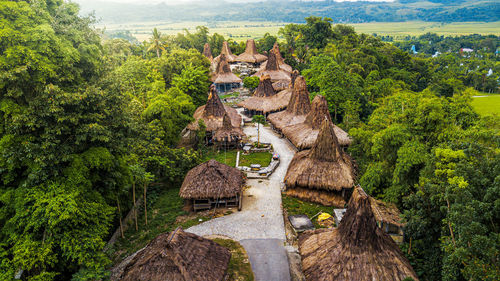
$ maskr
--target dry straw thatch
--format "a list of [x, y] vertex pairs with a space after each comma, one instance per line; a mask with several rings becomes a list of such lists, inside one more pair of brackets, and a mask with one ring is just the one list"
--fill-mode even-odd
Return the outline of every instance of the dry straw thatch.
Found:
[[409, 262], [389, 235], [378, 227], [370, 205], [369, 196], [360, 188], [356, 188], [349, 202], [349, 206], [338, 228], [334, 229], [323, 229], [306, 232], [299, 238], [299, 247], [302, 258], [302, 268], [307, 280], [322, 281], [371, 281], [375, 280], [394, 281], [400, 281], [408, 277], [418, 280], [416, 275]]
[[289, 102], [291, 95], [291, 91], [283, 91], [277, 94], [274, 89], [269, 76], [264, 74], [260, 79], [259, 85], [256, 90], [253, 96], [239, 103], [238, 106], [246, 108], [248, 110], [259, 112], [263, 114], [267, 114], [273, 112], [280, 111], [286, 108]]
[[206, 57], [212, 62], [214, 58], [213, 58], [210, 45], [208, 44], [210, 43], [206, 43], [204, 44], [203, 55]]
[[227, 106], [223, 105], [215, 89], [215, 86], [211, 85], [209, 95], [206, 105], [201, 106], [197, 108], [193, 115], [195, 120], [187, 126], [187, 129], [191, 131], [195, 131], [199, 129], [199, 120], [201, 119], [205, 124], [207, 131], [214, 132], [219, 129], [223, 127], [223, 118], [225, 113], [227, 113], [231, 121], [232, 126], [239, 128], [241, 125], [241, 117], [234, 108]]
[[305, 81], [305, 80], [302, 76], [298, 76], [294, 81], [293, 90], [286, 110], [279, 112], [271, 114], [268, 117], [269, 122], [273, 125], [276, 130], [281, 131], [286, 127], [296, 124], [302, 123], [305, 121], [306, 115], [311, 110], [311, 104], [309, 99], [309, 95]]
[[[311, 104], [311, 110], [307, 115], [304, 122], [290, 126], [285, 127], [282, 131], [285, 136], [294, 144], [297, 149], [302, 150], [311, 148], [316, 140], [322, 123], [325, 118], [330, 122], [332, 122], [328, 109], [328, 105], [326, 100], [322, 95], [317, 95], [313, 100]], [[350, 146], [351, 140], [346, 132], [334, 124], [335, 134], [341, 146]]]
[[[288, 189], [299, 188], [306, 188], [313, 191], [318, 190], [330, 191], [334, 194], [345, 189], [349, 189], [353, 187], [355, 179], [355, 168], [349, 155], [343, 152], [339, 145], [334, 131], [333, 124], [326, 118], [325, 118], [320, 129], [320, 132], [313, 147], [309, 150], [303, 151], [295, 154], [288, 168], [284, 181]], [[316, 200], [315, 196], [309, 196], [301, 199]], [[328, 205], [333, 205], [339, 202], [335, 200]]]
[[244, 182], [242, 172], [235, 168], [218, 162], [212, 159], [195, 167], [188, 172], [184, 180], [179, 193], [180, 197], [187, 199], [194, 199], [223, 198], [234, 197], [242, 192], [242, 187]]
[[266, 63], [266, 67], [253, 75], [259, 77], [263, 75], [269, 75], [270, 77], [272, 82], [276, 82], [280, 81], [289, 82], [291, 81], [290, 72], [285, 71], [281, 69], [280, 68], [278, 64], [277, 58], [275, 53], [271, 51], [269, 54], [268, 59]]
[[[270, 50], [270, 54], [272, 51], [276, 56], [277, 61], [280, 68], [281, 69], [290, 73], [291, 73], [293, 69], [292, 68], [290, 65], [286, 64], [281, 54], [278, 43], [277, 42], [272, 46], [274, 47]], [[266, 69], [267, 61], [263, 63], [262, 64], [260, 68], [262, 70]]]
[[401, 222], [400, 213], [396, 206], [393, 204], [381, 201], [374, 198], [370, 196], [370, 201], [373, 212], [377, 222], [382, 222], [392, 224], [401, 227], [405, 225]]
[[223, 117], [222, 127], [217, 130], [213, 136], [213, 138], [216, 142], [225, 143], [223, 142], [230, 143], [236, 143], [238, 142], [246, 136], [240, 127], [233, 127], [231, 123], [231, 119], [227, 113], [225, 113]]
[[220, 60], [221, 55], [225, 55], [228, 62], [230, 63], [234, 62], [237, 56], [233, 55], [227, 41], [224, 41], [222, 47], [220, 54], [220, 55], [214, 58], [214, 61], [217, 62]]
[[191, 233], [184, 232], [181, 228], [179, 228], [169, 233], [165, 233], [160, 235], [154, 239], [145, 247], [127, 258], [119, 265], [112, 270], [111, 280], [116, 281], [162, 281], [166, 280], [185, 281], [219, 281], [224, 280], [231, 256], [231, 254], [229, 250], [210, 240]]
[[213, 79], [214, 83], [217, 84], [224, 84], [241, 83], [242, 79], [237, 76], [233, 73], [232, 73], [226, 57], [224, 54], [221, 54], [217, 66], [215, 75]]
[[267, 60], [267, 56], [258, 53], [253, 39], [248, 39], [246, 43], [246, 47], [245, 52], [236, 57], [235, 61], [239, 62], [252, 63], [252, 64], [261, 63], [266, 60]]

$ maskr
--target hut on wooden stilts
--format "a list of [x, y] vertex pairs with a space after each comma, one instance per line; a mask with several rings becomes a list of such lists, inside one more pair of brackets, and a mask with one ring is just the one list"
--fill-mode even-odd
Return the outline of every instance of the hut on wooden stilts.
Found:
[[306, 280], [323, 281], [349, 281], [353, 280], [364, 281], [382, 280], [387, 281], [401, 281], [408, 277], [418, 280], [417, 276], [410, 264], [397, 245], [383, 230], [378, 227], [370, 203], [369, 196], [360, 188], [356, 188], [349, 202], [349, 206], [338, 228], [326, 229], [320, 229], [306, 232], [299, 237], [299, 248], [302, 259], [302, 267]]
[[235, 58], [236, 63], [237, 62], [241, 62], [250, 64], [254, 66], [260, 66], [260, 64], [266, 60], [268, 59], [265, 55], [259, 54], [255, 45], [255, 41], [252, 39], [248, 39], [246, 44], [246, 48], [244, 52]]
[[226, 111], [223, 117], [222, 127], [215, 131], [213, 138], [214, 143], [217, 147], [226, 149], [230, 148], [234, 148], [238, 146], [239, 142], [242, 140], [245, 135], [240, 127], [236, 127], [232, 126], [231, 119]]
[[187, 206], [192, 206], [194, 211], [209, 209], [220, 206], [227, 207], [238, 207], [239, 211], [241, 208], [242, 188], [244, 183], [243, 175], [241, 171], [235, 168], [218, 162], [212, 159], [195, 167], [188, 172], [181, 187], [179, 194], [185, 201]]
[[284, 180], [287, 188], [287, 195], [293, 196], [305, 200], [331, 206], [344, 207], [345, 203], [346, 191], [350, 191], [354, 185], [355, 179], [355, 168], [350, 156], [343, 152], [338, 143], [332, 122], [324, 117], [319, 134], [313, 147], [309, 150], [302, 151], [295, 154], [289, 166]]
[[233, 73], [232, 73], [228, 63], [225, 55], [221, 54], [213, 80], [214, 83], [218, 92], [225, 92], [235, 88], [240, 88], [242, 85], [242, 79], [241, 79]]
[[161, 234], [151, 241], [147, 246], [128, 257], [116, 267], [112, 269], [111, 281], [139, 281], [143, 280], [154, 281], [174, 280], [185, 281], [220, 281], [225, 280], [226, 273], [231, 256], [230, 250], [210, 240], [191, 233], [184, 232], [180, 227], [169, 233], [165, 233]]

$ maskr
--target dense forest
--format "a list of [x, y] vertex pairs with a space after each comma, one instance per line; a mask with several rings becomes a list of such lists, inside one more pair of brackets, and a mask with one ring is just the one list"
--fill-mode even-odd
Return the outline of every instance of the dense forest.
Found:
[[203, 21], [209, 22], [224, 21], [263, 21], [303, 23], [305, 17], [312, 15], [332, 18], [336, 23], [387, 22], [410, 21], [415, 20], [437, 22], [500, 21], [500, 2], [491, 0], [482, 1], [468, 0], [453, 1], [445, 0], [434, 0], [430, 1], [416, 0], [403, 0], [391, 2], [383, 2], [349, 1], [337, 2], [332, 0], [318, 1], [298, 1], [276, 0], [243, 3], [239, 2], [213, 1], [205, 2], [201, 1], [187, 4], [169, 5], [164, 3], [152, 4], [117, 3], [95, 0], [77, 0], [77, 2], [85, 3], [84, 15], [94, 11], [98, 17], [109, 23], [142, 22], [149, 21]]
[[[201, 26], [194, 32], [165, 37], [155, 30], [149, 42], [135, 44], [123, 39], [103, 40], [100, 34], [92, 28], [93, 18], [79, 16], [78, 5], [60, 0], [0, 2], [0, 204], [0, 280], [12, 280], [20, 271], [26, 280], [96, 280], [107, 278], [110, 261], [103, 248], [127, 211], [131, 209], [138, 189], [150, 185], [148, 192], [180, 185], [186, 172], [202, 161], [199, 151], [177, 148], [180, 132], [191, 120], [196, 107], [205, 103], [209, 84], [209, 62], [200, 52], [208, 41], [217, 56], [225, 38]], [[398, 205], [406, 221], [404, 250], [421, 280], [500, 280], [499, 254], [500, 250], [500, 121], [498, 117], [480, 117], [469, 104], [476, 90], [495, 92], [500, 71], [499, 56], [494, 54], [499, 46], [499, 37], [462, 37], [458, 39], [441, 38], [452, 51], [433, 58], [420, 46], [420, 54], [410, 54], [405, 44], [417, 45], [417, 42], [405, 42], [397, 47], [373, 36], [355, 33], [350, 26], [332, 24], [331, 19], [308, 17], [305, 24], [289, 24], [279, 32], [285, 39], [280, 48], [288, 64], [301, 71], [306, 78], [312, 98], [318, 94], [326, 96], [334, 122], [349, 132], [355, 142], [348, 150], [359, 166], [359, 183], [373, 196]], [[460, 54], [455, 48], [482, 46], [492, 43], [492, 47], [471, 57]], [[270, 50], [278, 37], [269, 34], [256, 42], [260, 51]], [[245, 45], [229, 41], [234, 54], [242, 53]], [[423, 44], [434, 34], [415, 39]], [[490, 67], [493, 73], [485, 78], [484, 71]]]

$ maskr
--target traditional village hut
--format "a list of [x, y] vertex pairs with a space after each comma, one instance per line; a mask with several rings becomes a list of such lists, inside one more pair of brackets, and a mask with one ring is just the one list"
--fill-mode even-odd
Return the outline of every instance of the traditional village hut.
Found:
[[304, 122], [307, 115], [311, 109], [311, 104], [309, 98], [309, 93], [306, 85], [305, 80], [302, 76], [298, 76], [295, 80], [293, 84], [293, 90], [288, 104], [286, 110], [268, 115], [268, 120], [275, 131], [281, 132], [285, 127]]
[[212, 159], [195, 167], [188, 172], [181, 187], [179, 194], [185, 201], [187, 206], [192, 206], [194, 211], [205, 209], [210, 209], [217, 206], [232, 207], [230, 206], [241, 208], [242, 187], [244, 182], [242, 172], [235, 168], [218, 162]]
[[[293, 70], [291, 66], [285, 63], [285, 62], [281, 54], [278, 43], [276, 42], [273, 46], [273, 47], [270, 51], [270, 53], [274, 53], [276, 56], [277, 61], [280, 68], [281, 69], [289, 73], [291, 73]], [[263, 70], [266, 68], [267, 62], [267, 61], [261, 64], [261, 70]]]
[[245, 135], [240, 127], [234, 127], [231, 122], [231, 118], [229, 116], [226, 111], [223, 117], [222, 127], [215, 131], [215, 133], [213, 136], [213, 140], [216, 145], [220, 147], [228, 148], [232, 148], [237, 147], [239, 143]]
[[214, 58], [214, 62], [218, 62], [220, 60], [221, 56], [221, 55], [225, 55], [226, 59], [227, 59], [228, 63], [234, 63], [237, 56], [232, 54], [232, 52], [229, 46], [227, 41], [224, 41], [221, 50], [220, 55]]
[[211, 48], [209, 44], [210, 43], [206, 43], [204, 44], [203, 55], [206, 57], [212, 62], [214, 59], [212, 55]]
[[[215, 141], [214, 138], [218, 130], [227, 131], [228, 125], [227, 119], [229, 119], [234, 130], [230, 132], [241, 132], [236, 129], [241, 127], [241, 117], [234, 108], [223, 105], [215, 89], [213, 84], [210, 89], [209, 96], [206, 104], [197, 108], [193, 115], [194, 121], [189, 124], [182, 133], [183, 137], [182, 143], [186, 144], [185, 147], [188, 144], [193, 143], [196, 133], [199, 129], [199, 123], [201, 119], [206, 127], [206, 143], [210, 144]], [[224, 116], [227, 115], [225, 125], [224, 122]], [[242, 135], [241, 137], [245, 137], [242, 131]], [[218, 136], [222, 136], [222, 133]]]
[[[303, 123], [301, 123], [285, 127], [282, 131], [285, 136], [291, 141], [298, 150], [310, 149], [314, 144], [318, 135], [321, 125], [325, 118], [330, 122], [332, 122], [328, 109], [328, 104], [325, 98], [318, 94], [313, 100], [311, 104], [311, 110], [307, 115]], [[343, 148], [351, 144], [351, 140], [346, 132], [337, 126], [333, 124], [334, 130], [340, 146]]]
[[382, 280], [389, 281], [401, 281], [408, 277], [418, 280], [417, 276], [410, 264], [397, 245], [384, 231], [378, 227], [369, 201], [369, 196], [360, 188], [356, 188], [349, 202], [349, 206], [338, 228], [322, 229], [305, 232], [299, 239], [299, 248], [302, 258], [302, 267], [306, 280], [323, 281], [349, 281], [353, 280], [364, 281]]
[[255, 91], [252, 97], [241, 102], [237, 105], [244, 108], [244, 113], [250, 116], [257, 114], [264, 115], [266, 116], [270, 113], [277, 112], [285, 109], [289, 102], [292, 92], [290, 91], [281, 91], [280, 93], [276, 93], [272, 85], [269, 75], [262, 75], [260, 79], [259, 85]]
[[210, 240], [191, 233], [186, 232], [179, 228], [170, 233], [164, 233], [155, 238], [145, 247], [127, 258], [120, 264], [112, 270], [111, 280], [116, 281], [136, 281], [140, 280], [157, 281], [171, 280], [188, 281], [219, 281], [224, 280], [231, 256], [230, 250]]
[[295, 154], [289, 166], [284, 180], [287, 188], [287, 194], [291, 196], [325, 205], [341, 207], [345, 206], [345, 190], [351, 190], [354, 185], [355, 177], [355, 168], [350, 156], [343, 152], [338, 143], [332, 122], [324, 117], [318, 136], [313, 147], [309, 150], [299, 152]]
[[235, 61], [238, 62], [242, 62], [251, 64], [256, 65], [261, 63], [268, 59], [267, 58], [266, 56], [258, 53], [253, 39], [248, 39], [246, 45], [246, 47], [245, 52], [236, 57]]
[[241, 87], [242, 83], [242, 79], [241, 79], [233, 73], [232, 73], [228, 63], [225, 55], [221, 54], [213, 80], [214, 83], [218, 92], [225, 92], [232, 89]]
[[281, 69], [280, 68], [278, 64], [276, 56], [274, 52], [270, 52], [268, 58], [265, 69], [259, 71], [253, 75], [259, 77], [263, 75], [269, 75], [273, 83], [276, 82], [289, 83], [291, 80], [290, 72], [285, 71]]

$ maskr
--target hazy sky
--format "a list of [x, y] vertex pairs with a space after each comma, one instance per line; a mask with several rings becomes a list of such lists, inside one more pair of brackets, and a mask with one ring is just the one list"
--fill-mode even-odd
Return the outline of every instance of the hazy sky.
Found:
[[[159, 3], [163, 2], [169, 4], [179, 4], [191, 2], [207, 2], [210, 0], [99, 0], [109, 2], [126, 3]], [[260, 2], [265, 1], [267, 0], [225, 0], [228, 2]], [[362, 1], [380, 2], [393, 2], [396, 0], [364, 0]], [[72, 0], [78, 3], [93, 2], [97, 0], [95, 0]], [[336, 0], [334, 1], [341, 2], [347, 1], [352, 2], [360, 1], [362, 0]], [[304, 1], [319, 1], [317, 0], [301, 0]], [[292, 1], [297, 1], [295, 0], [289, 0]]]

